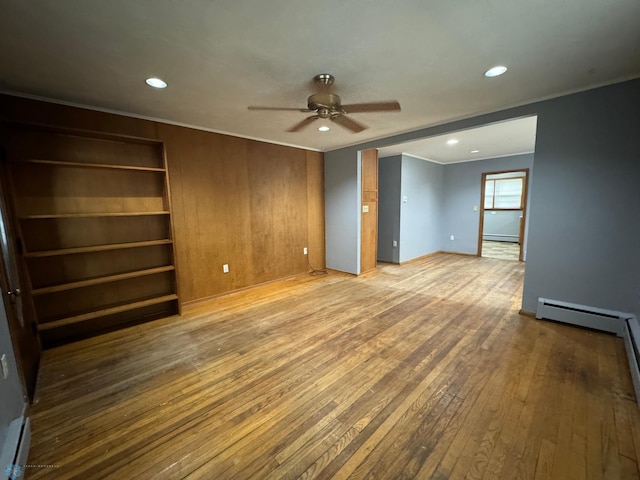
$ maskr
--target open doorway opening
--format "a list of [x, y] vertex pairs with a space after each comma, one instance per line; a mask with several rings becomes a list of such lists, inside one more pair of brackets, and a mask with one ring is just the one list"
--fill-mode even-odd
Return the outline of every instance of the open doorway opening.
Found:
[[[485, 173], [497, 174], [515, 171], [527, 171], [526, 179], [521, 181], [526, 186], [534, 167], [534, 156], [537, 120], [536, 116], [528, 116], [433, 136], [392, 146], [379, 148], [378, 261], [396, 263], [402, 263], [437, 252], [477, 255], [483, 252], [480, 243], [482, 235], [481, 221], [484, 221], [484, 177]], [[518, 231], [516, 237], [510, 238], [518, 249], [516, 259], [526, 259], [526, 248], [520, 253], [519, 246], [526, 247], [526, 229], [522, 240]], [[516, 214], [518, 225], [520, 214]]]
[[528, 169], [501, 172], [483, 173], [481, 187], [481, 205], [478, 241], [478, 256], [505, 260], [524, 261], [524, 252], [528, 179], [529, 173]]

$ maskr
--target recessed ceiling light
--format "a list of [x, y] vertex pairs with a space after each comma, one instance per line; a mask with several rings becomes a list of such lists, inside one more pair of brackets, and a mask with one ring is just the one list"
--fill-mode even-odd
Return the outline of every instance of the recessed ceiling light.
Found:
[[507, 71], [507, 67], [503, 66], [499, 65], [501, 66], [495, 66], [490, 69], [486, 71], [484, 75], [489, 78], [499, 76], [503, 74]]
[[449, 145], [454, 145], [458, 143], [459, 141], [456, 139], [450, 139], [445, 142]]
[[480, 151], [476, 149], [477, 150], [471, 150], [470, 153], [473, 154], [479, 153]]
[[162, 89], [167, 87], [167, 83], [161, 79], [156, 77], [146, 78], [146, 83], [150, 86], [158, 89]]

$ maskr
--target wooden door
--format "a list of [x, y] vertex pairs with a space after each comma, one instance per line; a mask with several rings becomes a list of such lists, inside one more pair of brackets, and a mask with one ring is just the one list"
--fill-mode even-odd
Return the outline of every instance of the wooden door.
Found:
[[376, 149], [363, 151], [361, 154], [362, 166], [361, 170], [362, 174], [361, 228], [361, 248], [360, 273], [364, 273], [375, 269], [377, 265], [378, 210], [378, 154]]
[[30, 400], [33, 401], [37, 377], [41, 349], [37, 329], [35, 313], [30, 295], [30, 288], [25, 273], [21, 268], [21, 264], [18, 260], [20, 245], [20, 240], [15, 230], [11, 215], [8, 174], [9, 174], [3, 150], [0, 162], [0, 285], [2, 289], [2, 298], [4, 302], [19, 370], [26, 390]]

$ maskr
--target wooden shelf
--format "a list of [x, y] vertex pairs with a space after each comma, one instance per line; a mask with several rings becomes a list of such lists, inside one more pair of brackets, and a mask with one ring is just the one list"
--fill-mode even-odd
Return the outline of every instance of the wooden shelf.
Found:
[[79, 288], [134, 278], [156, 274], [175, 270], [174, 266], [164, 266], [155, 268], [148, 269], [101, 277], [46, 287], [39, 288], [31, 290], [33, 295], [41, 295], [59, 292]]
[[84, 253], [98, 252], [102, 251], [115, 250], [161, 245], [165, 245], [172, 244], [172, 240], [168, 239], [146, 241], [114, 244], [97, 245], [95, 246], [79, 247], [62, 249], [34, 252], [23, 253], [25, 258], [33, 258]]
[[167, 211], [156, 211], [154, 212], [113, 212], [91, 213], [56, 214], [30, 215], [19, 216], [20, 220], [31, 219], [54, 219], [77, 218], [90, 218], [113, 217], [147, 216], [164, 215], [168, 215], [171, 213]]
[[90, 312], [40, 324], [38, 328], [41, 332], [75, 324], [86, 321], [120, 313], [145, 307], [159, 304], [171, 301], [178, 300], [178, 296], [174, 294], [163, 296], [117, 306]]
[[81, 138], [96, 139], [122, 143], [128, 143], [148, 145], [163, 145], [161, 140], [116, 133], [109, 133], [100, 131], [96, 131], [38, 123], [3, 120], [2, 123], [8, 127], [18, 130], [33, 131], [65, 136], [71, 138], [76, 137]]
[[84, 168], [110, 169], [119, 170], [143, 171], [146, 172], [165, 172], [164, 168], [145, 167], [139, 166], [122, 165], [102, 164], [78, 162], [61, 161], [53, 160], [29, 159], [14, 161], [19, 164], [35, 164], [55, 166], [65, 167]]

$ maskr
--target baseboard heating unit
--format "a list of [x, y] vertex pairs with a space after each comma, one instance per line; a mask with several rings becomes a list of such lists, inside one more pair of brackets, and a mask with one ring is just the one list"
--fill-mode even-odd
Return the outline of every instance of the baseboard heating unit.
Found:
[[629, 361], [629, 365], [636, 395], [638, 405], [640, 405], [640, 324], [635, 316], [625, 321], [625, 332], [624, 337], [627, 354]]
[[544, 298], [539, 298], [536, 313], [536, 319], [546, 319], [616, 334], [624, 339], [625, 346], [637, 401], [640, 407], [640, 325], [637, 318], [633, 314], [615, 311]]

